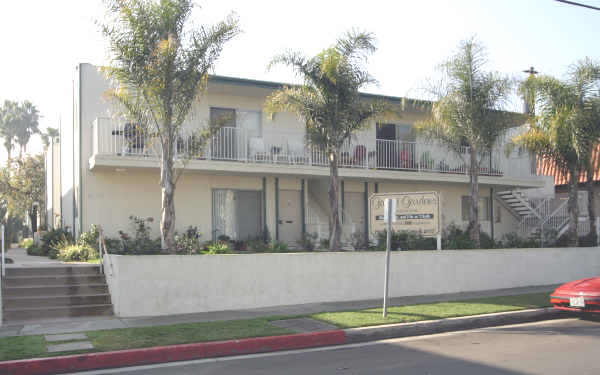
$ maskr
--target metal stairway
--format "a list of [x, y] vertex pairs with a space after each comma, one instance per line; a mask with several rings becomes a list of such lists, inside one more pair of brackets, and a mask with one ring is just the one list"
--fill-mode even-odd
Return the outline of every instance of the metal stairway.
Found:
[[[521, 237], [540, 238], [543, 233], [554, 232], [557, 238], [561, 236], [567, 231], [569, 222], [568, 203], [567, 199], [552, 196], [538, 197], [530, 197], [525, 190], [509, 190], [496, 193], [496, 199], [502, 203], [512, 214], [519, 219], [519, 234]], [[578, 224], [578, 231], [580, 235], [588, 234], [589, 229], [589, 225], [584, 225], [587, 221], [587, 192], [581, 191], [579, 195], [580, 220]]]

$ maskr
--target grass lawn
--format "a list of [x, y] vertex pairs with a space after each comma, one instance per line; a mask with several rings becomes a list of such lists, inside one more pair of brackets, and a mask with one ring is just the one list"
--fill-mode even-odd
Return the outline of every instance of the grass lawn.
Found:
[[[178, 324], [163, 326], [117, 329], [85, 332], [96, 349], [76, 352], [47, 353], [44, 337], [40, 335], [0, 338], [0, 361], [19, 359], [54, 356], [81, 353], [118, 350], [200, 342], [290, 334], [292, 331], [271, 325], [270, 321], [286, 317], [267, 317], [255, 319]], [[393, 307], [388, 308], [388, 319], [381, 318], [381, 309], [371, 309], [358, 311], [314, 314], [305, 316], [333, 324], [341, 328], [345, 328], [436, 319], [543, 307], [549, 306], [549, 293], [532, 294], [500, 297], [494, 297], [453, 302], [445, 302]]]
[[311, 317], [337, 326], [341, 328], [348, 328], [397, 323], [403, 323], [463, 316], [546, 307], [550, 306], [549, 293], [536, 293], [531, 294], [474, 299], [452, 302], [444, 302], [404, 306], [388, 307], [388, 318], [382, 318], [382, 308], [354, 311], [313, 314]]

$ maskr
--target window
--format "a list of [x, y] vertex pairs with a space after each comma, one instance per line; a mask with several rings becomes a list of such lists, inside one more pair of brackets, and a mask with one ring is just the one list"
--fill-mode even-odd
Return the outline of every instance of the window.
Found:
[[385, 140], [397, 140], [407, 142], [415, 142], [415, 137], [411, 124], [392, 124], [378, 123], [376, 129], [376, 139]]
[[[478, 202], [479, 216], [480, 221], [490, 221], [490, 201], [489, 197], [480, 197]], [[471, 196], [462, 196], [462, 221], [470, 221], [471, 200], [472, 202]]]
[[210, 107], [210, 121], [212, 126], [216, 125], [226, 127], [236, 127], [236, 116], [235, 109], [223, 108], [218, 108]]

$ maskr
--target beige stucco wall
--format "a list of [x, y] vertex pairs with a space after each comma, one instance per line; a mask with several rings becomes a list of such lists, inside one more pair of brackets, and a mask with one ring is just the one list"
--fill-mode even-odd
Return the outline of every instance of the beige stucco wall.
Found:
[[[131, 232], [129, 216], [152, 217], [155, 221], [151, 224], [153, 235], [158, 236], [161, 204], [161, 195], [159, 183], [159, 174], [157, 170], [127, 170], [122, 172], [106, 171], [97, 171], [87, 176], [88, 185], [86, 198], [87, 206], [84, 229], [88, 230], [91, 224], [101, 224], [108, 236], [116, 236], [119, 230]], [[231, 189], [263, 191], [263, 181], [261, 176], [239, 176], [210, 174], [194, 171], [185, 171], [178, 182], [175, 195], [176, 221], [176, 229], [181, 232], [191, 225], [196, 226], [203, 235], [203, 240], [210, 240], [212, 236], [212, 189]], [[266, 177], [266, 222], [272, 237], [275, 233], [275, 177]], [[284, 177], [279, 179], [279, 189], [284, 190], [301, 190], [301, 179]]]
[[[384, 252], [349, 252], [343, 253], [313, 253], [192, 256], [110, 256], [106, 261], [107, 278], [116, 315], [124, 317], [162, 315], [265, 307], [296, 304], [380, 299], [383, 282]], [[391, 256], [390, 297], [451, 293], [553, 284], [596, 275], [600, 265], [600, 253], [598, 248], [553, 248], [543, 249], [424, 251], [393, 252]]]

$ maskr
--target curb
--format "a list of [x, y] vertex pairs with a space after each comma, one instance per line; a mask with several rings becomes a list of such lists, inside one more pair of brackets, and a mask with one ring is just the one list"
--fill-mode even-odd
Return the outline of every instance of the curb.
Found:
[[482, 315], [452, 318], [429, 321], [424, 321], [412, 323], [406, 323], [367, 327], [344, 329], [347, 337], [347, 343], [355, 343], [405, 337], [435, 334], [453, 331], [482, 328], [544, 320], [556, 319], [564, 316], [561, 312], [551, 307], [547, 308], [495, 313]]
[[348, 329], [246, 339], [176, 345], [157, 347], [44, 358], [0, 362], [0, 375], [36, 375], [53, 374], [151, 364], [227, 356], [249, 354], [347, 344], [386, 339], [433, 334], [454, 331], [489, 327], [554, 319], [565, 316], [561, 312], [551, 308], [525, 310], [437, 320]]
[[80, 371], [102, 369], [198, 359], [296, 349], [344, 344], [348, 341], [343, 330], [330, 331], [234, 340], [177, 345], [86, 354], [12, 361], [0, 362], [0, 375], [34, 375], [57, 374]]

